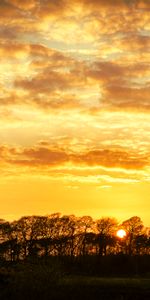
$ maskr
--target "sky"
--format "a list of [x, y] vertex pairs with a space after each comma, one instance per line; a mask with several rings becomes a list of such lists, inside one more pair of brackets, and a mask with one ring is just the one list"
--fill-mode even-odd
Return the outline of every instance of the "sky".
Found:
[[146, 226], [150, 226], [150, 92], [150, 0], [144, 0], [16, 0], [0, 0], [0, 148], [0, 217], [9, 220], [13, 220], [25, 215], [46, 215], [55, 212], [60, 212], [64, 214], [87, 215], [97, 218], [108, 216], [116, 217], [120, 222], [136, 215], [140, 217]]

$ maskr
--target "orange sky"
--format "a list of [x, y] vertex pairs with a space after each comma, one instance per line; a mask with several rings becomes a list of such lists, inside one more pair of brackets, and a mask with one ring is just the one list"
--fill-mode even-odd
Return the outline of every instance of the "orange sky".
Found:
[[135, 215], [140, 216], [145, 225], [149, 226], [150, 196], [150, 38], [150, 0], [144, 0], [51, 0], [0, 0], [0, 7], [0, 91], [0, 202], [0, 218], [11, 220], [18, 218], [23, 215], [42, 214], [49, 214], [53, 212], [61, 212], [66, 214], [87, 215], [97, 218], [104, 216], [112, 216], [117, 218], [119, 222]]

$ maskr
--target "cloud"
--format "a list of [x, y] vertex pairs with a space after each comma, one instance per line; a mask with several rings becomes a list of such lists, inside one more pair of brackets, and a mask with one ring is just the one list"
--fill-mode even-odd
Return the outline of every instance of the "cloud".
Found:
[[108, 61], [104, 62], [102, 61], [98, 62], [96, 61], [90, 66], [92, 67], [87, 68], [85, 72], [86, 76], [87, 76], [91, 77], [100, 82], [108, 83], [109, 86], [112, 82], [117, 84], [118, 85], [124, 83], [131, 86], [132, 85], [132, 81], [131, 80], [136, 78], [138, 79], [141, 77], [145, 75], [149, 75], [149, 65], [139, 62], [132, 62], [132, 65], [128, 64], [128, 61], [127, 63], [115, 61]]
[[142, 9], [150, 9], [150, 5], [149, 1], [145, 0], [138, 0], [137, 3], [137, 8]]
[[149, 98], [150, 90], [150, 86], [144, 87], [133, 87], [112, 85], [108, 87], [107, 88], [105, 98], [106, 100], [103, 102], [107, 105], [121, 109], [130, 109], [145, 110], [149, 110], [150, 108]]
[[36, 178], [39, 180], [48, 180], [61, 182], [61, 184], [69, 186], [75, 185], [93, 185], [100, 188], [100, 187], [105, 188], [117, 184], [133, 184], [143, 182], [150, 182], [149, 169], [150, 169], [148, 157], [141, 155], [125, 151], [116, 151], [104, 149], [105, 150], [96, 150], [86, 151], [81, 154], [77, 152], [73, 153], [62, 148], [53, 147], [47, 143], [38, 143], [40, 144], [33, 147], [12, 147], [5, 145], [0, 145], [0, 156], [1, 178], [11, 180], [15, 177], [22, 178]]
[[137, 52], [140, 51], [145, 52], [149, 51], [150, 46], [150, 42], [149, 35], [143, 35], [136, 33], [132, 33], [117, 41], [117, 46], [121, 48], [122, 50], [127, 51], [133, 51]]
[[[23, 155], [28, 159], [29, 162], [30, 159], [31, 164], [34, 163], [38, 165], [45, 165], [49, 166], [50, 165], [61, 164], [67, 161], [68, 161], [68, 156], [65, 152], [58, 149], [55, 150], [44, 147], [41, 147], [37, 148], [26, 149], [23, 151]], [[26, 163], [28, 164], [28, 162]]]
[[[141, 16], [137, 17], [136, 11], [131, 10], [132, 5], [131, 7], [130, 3], [133, 3], [133, 0], [131, 1], [115, 0], [115, 5], [113, 0], [106, 1], [102, 0], [96, 0], [92, 1], [86, 0], [79, 1], [79, 0], [72, 1], [66, 0], [59, 0], [29, 1], [10, 0], [8, 1], [2, 1], [0, 9], [1, 9], [1, 23], [6, 26], [5, 30], [6, 34], [10, 35], [10, 30], [13, 34], [15, 27], [17, 32], [21, 34], [29, 33], [27, 34], [33, 33], [33, 35], [37, 34], [41, 34], [41, 32], [44, 37], [44, 32], [51, 34], [56, 27], [59, 23], [61, 27], [67, 21], [71, 23], [75, 22], [77, 26], [77, 21], [81, 21], [83, 18], [84, 24], [92, 17], [92, 22], [98, 20], [99, 28], [102, 30], [101, 33], [106, 32], [114, 32], [124, 30], [131, 30], [133, 26], [137, 24], [137, 19], [141, 21]], [[52, 31], [49, 30], [50, 22], [52, 22], [56, 19], [58, 24], [52, 24]], [[112, 13], [112, 9], [119, 9], [121, 14]], [[60, 29], [65, 29], [67, 37], [67, 30], [70, 30], [68, 22], [67, 22], [68, 26]], [[130, 26], [126, 26], [127, 22], [126, 18], [128, 15], [128, 22], [130, 22]], [[86, 35], [88, 35], [88, 28], [86, 25]], [[7, 38], [7, 35], [4, 37]]]
[[149, 65], [139, 62], [133, 62], [131, 65], [122, 61], [121, 63], [108, 61], [109, 62], [96, 62], [90, 67], [86, 69], [85, 73], [87, 77], [92, 78], [101, 86], [102, 94], [100, 98], [100, 110], [102, 106], [107, 109], [112, 109], [112, 107], [117, 108], [121, 110], [124, 109], [149, 110], [150, 106], [149, 105], [149, 99], [150, 87], [148, 79], [150, 74], [149, 71]]
[[40, 108], [45, 109], [79, 108], [82, 106], [79, 102], [80, 96], [78, 97], [78, 93], [76, 89], [84, 88], [84, 84], [86, 80], [83, 73], [77, 77], [73, 72], [69, 72], [63, 73], [51, 70], [50, 67], [46, 67], [43, 71], [38, 73], [37, 75], [30, 79], [16, 79], [14, 83], [16, 89], [22, 90], [23, 92], [28, 93], [28, 96], [25, 95], [25, 102], [31, 105], [35, 105]]
[[[4, 41], [0, 43], [0, 53], [3, 58], [3, 59], [7, 59], [11, 58], [12, 59], [27, 58], [31, 60], [31, 65], [35, 63], [35, 65], [39, 63], [39, 65], [45, 62], [47, 65], [51, 65], [52, 67], [56, 67], [65, 66], [69, 63], [73, 63], [75, 61], [61, 52], [54, 49], [51, 49], [43, 45], [39, 44], [21, 43], [16, 41], [12, 41], [4, 40]], [[50, 61], [47, 60], [50, 59]]]
[[102, 150], [93, 150], [81, 155], [75, 157], [75, 161], [79, 163], [85, 163], [88, 165], [99, 165], [107, 167], [120, 167], [130, 169], [140, 169], [147, 165], [148, 161], [146, 157], [142, 158], [143, 157], [138, 157], [137, 154], [134, 157], [133, 153], [129, 153], [124, 151], [120, 151], [116, 150], [116, 151], [104, 149]]
[[16, 80], [15, 82], [15, 86], [20, 88], [20, 87], [26, 90], [31, 91], [35, 93], [45, 93], [57, 90], [58, 89], [62, 89], [62, 90], [69, 86], [71, 79], [69, 80], [62, 75], [56, 72], [49, 70], [45, 71], [41, 73], [40, 73], [36, 76], [30, 80]]
[[[1, 94], [0, 103], [1, 113], [5, 112], [6, 119], [8, 120], [8, 114], [24, 120], [24, 124], [34, 127], [28, 112], [34, 110], [37, 120], [40, 124], [42, 133], [41, 138], [49, 133], [43, 126], [46, 116], [45, 112], [56, 119], [56, 112], [60, 113], [62, 119], [55, 123], [58, 128], [56, 135], [62, 130], [66, 135], [69, 131], [69, 136], [79, 137], [80, 131], [91, 142], [85, 142], [77, 143], [76, 148], [80, 149], [82, 154], [75, 154], [71, 156], [66, 150], [52, 149], [48, 146], [43, 148], [32, 147], [28, 149], [21, 150], [11, 159], [13, 164], [47, 165], [48, 161], [52, 164], [70, 162], [75, 164], [82, 163], [89, 166], [100, 165], [108, 167], [137, 168], [144, 168], [147, 163], [147, 158], [129, 152], [129, 148], [133, 148], [133, 142], [137, 143], [135, 148], [139, 146], [139, 142], [135, 141], [134, 130], [124, 124], [122, 120], [117, 121], [109, 113], [117, 110], [121, 113], [127, 110], [131, 116], [133, 111], [149, 113], [149, 95], [150, 89], [149, 74], [149, 46], [148, 5], [146, 1], [127, 1], [119, 0], [115, 1], [95, 0], [91, 1], [87, 0], [75, 1], [64, 0], [48, 1], [50, 0], [36, 1], [3, 0], [0, 4], [1, 16], [0, 45], [1, 67]], [[121, 152], [112, 150], [111, 143], [115, 145], [123, 144], [123, 150], [128, 141], [128, 149]], [[107, 112], [109, 117], [104, 118], [100, 116], [101, 122], [96, 121], [96, 113]], [[145, 138], [147, 131], [142, 125], [141, 130]], [[65, 121], [72, 109], [75, 114]], [[90, 112], [93, 118], [89, 119], [86, 112]], [[125, 140], [132, 130], [131, 139]], [[140, 129], [135, 135], [138, 139]], [[27, 113], [23, 118], [24, 108]], [[63, 123], [64, 129], [59, 125]]]
[[14, 7], [18, 8], [22, 10], [31, 10], [36, 7], [38, 2], [36, 0], [32, 0], [28, 1], [29, 0], [24, 0], [23, 2], [19, 0], [8, 0], [8, 3]]
[[67, 161], [68, 161], [68, 156], [65, 152], [58, 149], [51, 149], [46, 147], [38, 146], [40, 147], [24, 148], [24, 149], [13, 147], [3, 146], [3, 144], [0, 148], [0, 155], [3, 162], [10, 164], [14, 164], [22, 166], [28, 166], [32, 167], [37, 166], [50, 166], [62, 164]]
[[114, 1], [112, 0], [107, 0], [109, 1], [102, 0], [98, 1], [100, 0], [93, 0], [92, 2], [89, 0], [83, 0], [83, 3], [88, 6], [96, 8], [98, 7], [107, 8], [109, 9], [111, 7], [122, 8], [126, 8], [126, 2], [122, 0], [116, 0], [114, 4]]
[[70, 162], [76, 165], [77, 164], [91, 166], [103, 166], [109, 168], [114, 168], [137, 169], [142, 169], [149, 164], [147, 155], [141, 155], [141, 156], [136, 153], [129, 152], [122, 150], [113, 150], [109, 149], [95, 150], [86, 151], [82, 154], [78, 153], [72, 153], [62, 149], [52, 147], [45, 145], [38, 145], [34, 147], [19, 148], [4, 146], [2, 145], [0, 148], [1, 159], [10, 164], [14, 164], [28, 166], [46, 166], [48, 167], [56, 165], [61, 165], [65, 163]]
[[92, 66], [92, 68], [87, 69], [87, 76], [88, 76], [105, 83], [112, 81], [118, 80], [119, 77], [120, 83], [124, 78], [122, 80], [121, 76], [122, 78], [124, 74], [124, 67], [112, 62], [106, 62], [100, 61], [102, 62], [95, 62]]
[[[87, 91], [87, 95], [84, 96], [88, 103], [88, 96], [89, 90], [95, 88], [97, 94], [97, 98], [101, 99], [100, 102], [106, 108], [107, 103], [115, 106], [121, 109], [125, 107], [129, 108], [136, 107], [136, 98], [137, 100], [137, 108], [149, 109], [148, 99], [149, 89], [149, 85], [136, 87], [140, 79], [148, 78], [149, 72], [148, 64], [134, 63], [131, 65], [114, 62], [95, 61], [93, 64], [88, 64], [84, 62], [79, 63], [58, 51], [39, 45], [24, 45], [14, 44], [11, 51], [9, 51], [9, 47], [7, 43], [1, 47], [1, 51], [6, 54], [7, 52], [9, 57], [17, 58], [19, 57], [23, 58], [28, 56], [32, 59], [31, 63], [27, 65], [29, 72], [26, 77], [23, 77], [21, 72], [17, 79], [17, 66], [14, 75], [14, 88], [7, 90], [3, 88], [4, 94], [1, 98], [1, 105], [20, 103], [26, 103], [44, 108], [70, 108], [81, 108], [82, 104], [85, 105], [86, 101], [80, 101], [81, 95], [81, 91]], [[101, 91], [101, 95], [97, 88], [99, 84]]]
[[[71, 1], [65, 0], [50, 1], [46, 0], [42, 1], [26, 1], [12, 0], [6, 1], [2, 0], [0, 6], [2, 19], [0, 47], [0, 54], [2, 58], [2, 65], [3, 93], [0, 105], [12, 105], [26, 103], [31, 107], [35, 106], [40, 108], [53, 109], [81, 109], [81, 107], [96, 107], [97, 110], [103, 106], [109, 110], [109, 104], [120, 109], [124, 109], [125, 107], [132, 108], [136, 106], [133, 97], [137, 98], [137, 109], [141, 108], [143, 102], [143, 108], [149, 110], [147, 98], [149, 87], [144, 84], [148, 80], [149, 72], [148, 60], [149, 36], [147, 31], [148, 27], [147, 23], [148, 17], [147, 10], [140, 11], [135, 7], [147, 7], [146, 1], [134, 1], [134, 6], [132, 1], [116, 0], [114, 6], [114, 1], [94, 0]], [[139, 84], [140, 78], [143, 85], [139, 89], [134, 85]], [[129, 101], [126, 101], [124, 95], [129, 96]], [[119, 9], [119, 14], [111, 8]], [[98, 107], [98, 98], [100, 103], [100, 107]], [[115, 100], [116, 95], [116, 105], [114, 104]]]

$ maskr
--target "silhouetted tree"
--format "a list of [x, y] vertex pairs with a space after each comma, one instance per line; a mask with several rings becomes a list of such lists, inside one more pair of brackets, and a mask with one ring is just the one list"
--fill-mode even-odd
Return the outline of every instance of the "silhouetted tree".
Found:
[[16, 232], [15, 228], [15, 224], [14, 222], [10, 223], [5, 221], [2, 221], [0, 224], [0, 234], [1, 246], [0, 250], [2, 258], [4, 255], [6, 259], [13, 261], [17, 259], [19, 254], [19, 246], [17, 242]]
[[105, 256], [111, 254], [115, 254], [121, 253], [129, 255], [137, 255], [150, 254], [150, 237], [148, 228], [144, 228], [143, 224], [140, 218], [136, 216], [132, 217], [121, 224], [121, 228], [125, 229], [127, 233], [126, 237], [123, 239], [116, 238], [116, 230], [119, 228], [116, 219], [107, 217], [95, 221], [89, 216], [77, 217], [73, 215], [65, 215], [63, 216], [59, 213], [46, 216], [25, 216], [16, 221], [10, 223], [0, 219], [0, 258], [12, 261], [29, 257], [33, 259], [35, 257], [49, 256], [68, 257], [73, 258], [78, 256], [84, 261], [88, 255], [92, 255]]
[[107, 217], [106, 218], [102, 218], [97, 221], [97, 226], [98, 234], [97, 239], [99, 247], [99, 255], [106, 255], [107, 253], [107, 247], [110, 246], [114, 245], [113, 237], [115, 230], [116, 232], [117, 223], [116, 219]]
[[80, 218], [79, 217], [78, 224], [78, 230], [80, 233], [80, 239], [83, 239], [80, 242], [81, 246], [80, 253], [82, 255], [88, 254], [89, 238], [90, 236], [87, 234], [92, 232], [94, 228], [94, 223], [93, 219], [89, 216], [84, 216]]
[[144, 227], [142, 222], [140, 218], [141, 217], [134, 216], [129, 219], [123, 222], [122, 225], [124, 229], [125, 229], [127, 233], [126, 242], [126, 248], [127, 254], [131, 255], [135, 253], [136, 251], [135, 243], [137, 236], [141, 235]]

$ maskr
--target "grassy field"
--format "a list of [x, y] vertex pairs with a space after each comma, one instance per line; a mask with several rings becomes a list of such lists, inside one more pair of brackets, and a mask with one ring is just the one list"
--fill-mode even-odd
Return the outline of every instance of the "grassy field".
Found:
[[150, 279], [138, 278], [107, 278], [89, 277], [85, 276], [83, 277], [78, 276], [74, 277], [70, 277], [64, 278], [60, 284], [62, 290], [66, 290], [69, 296], [73, 290], [73, 295], [70, 299], [77, 299], [81, 298], [82, 300], [85, 296], [85, 299], [117, 299], [115, 300], [133, 299], [135, 300], [150, 299]]
[[109, 277], [105, 278], [92, 276], [70, 275], [65, 274], [62, 268], [59, 264], [54, 266], [55, 265], [38, 264], [22, 263], [17, 265], [4, 267], [0, 267], [0, 299], [7, 300], [15, 299], [24, 300], [34, 299], [41, 300], [48, 299], [52, 300], [61, 299], [73, 300], [78, 299], [87, 299], [94, 300], [92, 299], [109, 300], [150, 300], [150, 278], [125, 278]]

